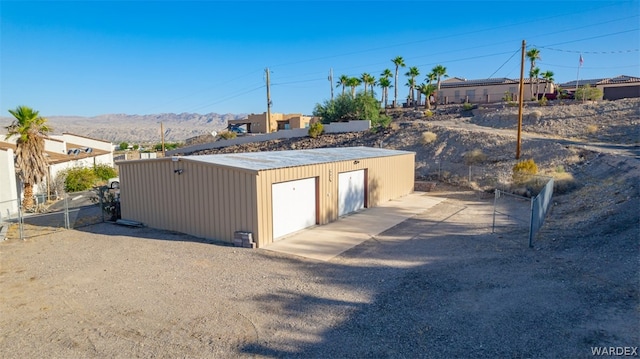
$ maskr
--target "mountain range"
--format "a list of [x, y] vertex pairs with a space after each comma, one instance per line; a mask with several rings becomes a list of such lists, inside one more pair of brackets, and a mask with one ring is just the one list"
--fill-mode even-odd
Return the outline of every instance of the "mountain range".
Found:
[[[115, 144], [126, 142], [132, 144], [149, 144], [160, 143], [162, 139], [161, 132], [161, 124], [165, 134], [165, 142], [183, 142], [189, 138], [225, 129], [229, 120], [246, 118], [248, 114], [224, 114], [210, 113], [206, 114], [188, 113], [164, 113], [160, 114], [140, 115], [116, 114], [108, 114], [91, 117], [71, 116], [47, 116], [48, 123], [52, 128], [52, 134], [71, 133], [111, 142]], [[13, 122], [13, 117], [0, 117], [0, 133], [6, 133], [5, 128]]]

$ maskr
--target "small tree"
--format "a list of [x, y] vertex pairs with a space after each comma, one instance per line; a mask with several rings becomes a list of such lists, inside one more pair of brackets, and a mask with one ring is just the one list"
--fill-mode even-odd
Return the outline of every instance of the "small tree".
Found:
[[123, 151], [128, 149], [129, 144], [126, 142], [121, 142], [119, 145], [119, 149]]
[[309, 128], [308, 133], [311, 138], [316, 138], [320, 136], [324, 131], [324, 127], [322, 123], [320, 122], [316, 122], [312, 124], [311, 124]]

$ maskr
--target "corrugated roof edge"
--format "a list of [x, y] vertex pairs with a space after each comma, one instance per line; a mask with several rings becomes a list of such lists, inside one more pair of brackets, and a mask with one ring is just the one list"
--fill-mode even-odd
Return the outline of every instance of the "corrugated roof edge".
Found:
[[[189, 161], [220, 166], [235, 169], [255, 172], [285, 168], [319, 164], [325, 163], [356, 160], [379, 157], [385, 157], [412, 154], [416, 152], [385, 149], [380, 148], [359, 146], [355, 147], [318, 148], [316, 149], [294, 150], [237, 153], [229, 154], [221, 154], [179, 157], [179, 160]], [[277, 158], [272, 156], [277, 153]]]

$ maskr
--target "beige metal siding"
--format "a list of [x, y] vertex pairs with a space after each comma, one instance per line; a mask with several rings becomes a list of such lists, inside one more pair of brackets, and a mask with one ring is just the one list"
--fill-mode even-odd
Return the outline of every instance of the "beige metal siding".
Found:
[[[307, 178], [317, 178], [317, 219], [319, 224], [325, 224], [338, 219], [338, 173], [365, 169], [367, 191], [366, 196], [366, 207], [373, 207], [385, 202], [412, 193], [414, 186], [414, 171], [415, 154], [408, 153], [399, 155], [268, 170], [257, 172], [237, 169], [183, 159], [174, 162], [171, 158], [124, 162], [120, 163], [122, 218], [139, 221], [150, 227], [177, 231], [205, 238], [217, 239], [232, 242], [234, 231], [247, 231], [252, 233], [259, 248], [273, 242], [272, 185], [276, 183]], [[173, 171], [178, 169], [184, 170], [180, 176]]]
[[325, 224], [338, 219], [338, 173], [363, 169], [366, 170], [367, 189], [366, 200], [367, 207], [373, 207], [392, 199], [404, 196], [412, 192], [414, 187], [415, 154], [409, 153], [407, 154], [358, 160], [358, 164], [351, 161], [343, 161], [331, 163], [277, 169], [260, 172], [257, 178], [257, 203], [259, 216], [258, 230], [254, 235], [260, 248], [273, 242], [271, 184], [312, 177], [317, 177], [318, 205], [318, 224]]
[[[120, 163], [121, 195], [122, 218], [141, 222], [150, 227], [177, 231], [200, 237], [231, 241], [235, 231], [247, 231], [254, 232], [258, 222], [256, 208], [255, 175], [249, 172], [218, 167], [184, 160], [173, 162], [169, 159], [125, 162]], [[173, 171], [178, 169], [184, 170], [180, 176]]]

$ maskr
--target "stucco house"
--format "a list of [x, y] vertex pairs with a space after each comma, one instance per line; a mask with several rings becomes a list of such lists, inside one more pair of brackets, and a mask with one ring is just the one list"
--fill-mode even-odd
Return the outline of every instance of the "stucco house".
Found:
[[[484, 103], [501, 102], [507, 95], [513, 102], [517, 100], [519, 93], [519, 79], [500, 78], [496, 78], [469, 80], [457, 77], [452, 77], [441, 82], [441, 88], [438, 94], [438, 99], [441, 104], [454, 103]], [[555, 93], [555, 88], [554, 83], [541, 79], [524, 79], [524, 98], [527, 100], [535, 97], [535, 93], [544, 93], [546, 84], [546, 93]], [[533, 87], [531, 81], [534, 80]]]
[[625, 98], [636, 98], [640, 97], [640, 78], [626, 75], [621, 75], [613, 78], [587, 79], [575, 81], [571, 81], [558, 85], [563, 89], [571, 91], [575, 91], [575, 87], [583, 87], [588, 85], [599, 89], [603, 91], [603, 100], [615, 100]]
[[320, 120], [317, 118], [300, 114], [293, 114], [271, 113], [270, 118], [271, 121], [269, 125], [267, 119], [267, 112], [260, 114], [250, 114], [246, 119], [232, 120], [228, 120], [228, 127], [231, 128], [235, 126], [246, 126], [247, 133], [268, 133], [280, 130], [307, 128], [313, 123]]
[[[39, 185], [34, 187], [34, 194], [45, 194], [49, 192], [49, 185], [62, 170], [74, 167], [89, 167], [100, 164], [113, 166], [113, 145], [109, 142], [64, 132], [62, 135], [51, 135], [45, 138], [45, 155], [49, 162], [48, 171], [45, 181]], [[5, 140], [4, 136], [0, 136], [0, 212], [4, 214], [17, 212], [16, 199], [21, 198], [22, 182], [16, 177], [14, 159], [16, 147], [16, 137]]]

